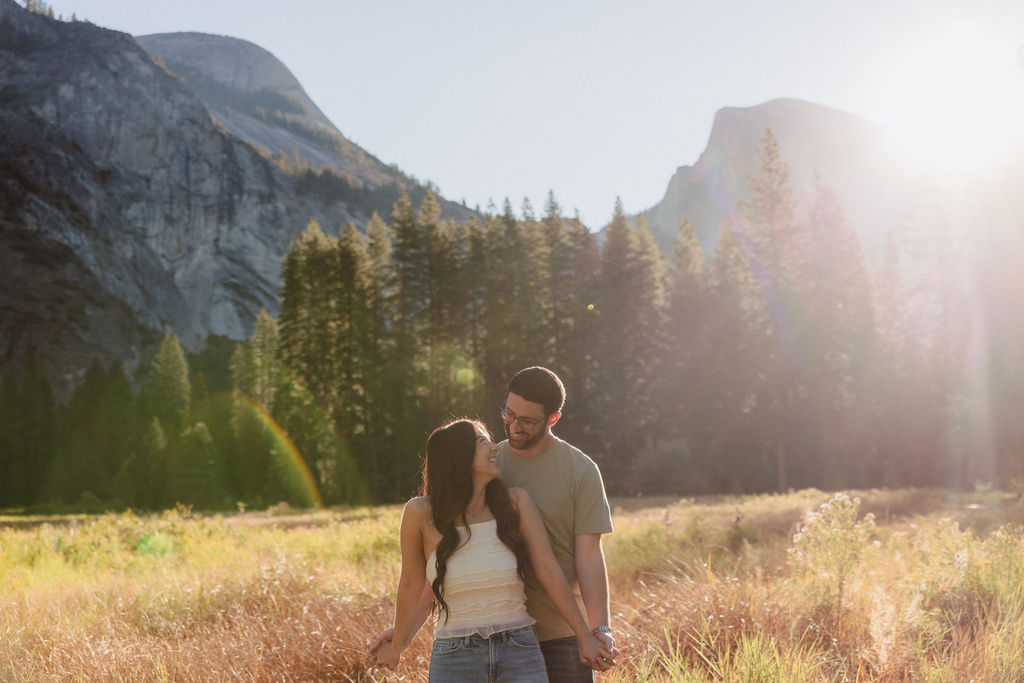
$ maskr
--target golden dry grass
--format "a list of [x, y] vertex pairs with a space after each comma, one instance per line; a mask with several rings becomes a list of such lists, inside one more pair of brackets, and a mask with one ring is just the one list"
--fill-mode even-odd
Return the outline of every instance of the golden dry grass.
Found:
[[[837, 600], [828, 542], [818, 546], [815, 568], [792, 562], [793, 535], [804, 515], [830, 498], [820, 491], [804, 491], [786, 495], [696, 500], [628, 499], [614, 501], [616, 532], [605, 540], [621, 664], [602, 681], [897, 681], [1024, 680], [1024, 548], [1018, 531], [1024, 512], [1019, 501], [991, 491], [963, 497], [926, 491], [861, 492], [860, 512], [871, 511], [876, 519]], [[374, 635], [390, 624], [399, 565], [397, 535], [400, 506], [274, 515], [259, 513], [203, 519], [183, 509], [148, 518], [128, 514], [79, 519], [0, 518], [0, 681], [425, 681], [429, 651], [429, 628], [416, 638], [398, 674], [369, 669], [365, 649]], [[815, 533], [829, 540], [827, 525]]]

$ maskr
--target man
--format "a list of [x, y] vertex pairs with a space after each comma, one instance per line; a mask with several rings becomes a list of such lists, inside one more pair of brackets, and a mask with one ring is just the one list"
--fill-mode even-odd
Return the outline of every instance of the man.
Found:
[[[600, 472], [594, 462], [579, 450], [554, 435], [550, 430], [560, 419], [565, 397], [564, 386], [556, 374], [545, 368], [534, 366], [520, 371], [510, 380], [505, 403], [500, 412], [507, 440], [499, 444], [498, 463], [502, 478], [510, 487], [521, 487], [529, 493], [541, 512], [554, 553], [595, 633], [606, 645], [606, 658], [597, 670], [605, 671], [614, 666], [617, 653], [610, 627], [607, 576], [600, 535], [613, 532], [610, 510]], [[535, 625], [551, 683], [593, 681], [593, 671], [580, 661], [578, 645], [572, 631], [536, 580], [526, 587], [528, 613], [537, 621]], [[418, 625], [422, 624], [429, 612], [434, 596], [426, 586], [420, 602]], [[390, 639], [392, 631], [388, 629], [371, 645], [371, 655], [383, 643]]]
[[[610, 628], [608, 586], [601, 536], [613, 531], [610, 509], [599, 469], [589, 457], [550, 432], [560, 418], [565, 398], [564, 386], [555, 373], [543, 367], [529, 367], [517, 373], [509, 383], [505, 404], [500, 412], [507, 440], [499, 444], [498, 463], [502, 479], [511, 487], [521, 487], [529, 493], [540, 510], [556, 557], [594, 631], [613, 655], [601, 671], [613, 665], [616, 651]], [[526, 589], [528, 613], [538, 621], [535, 625], [551, 681], [593, 681], [593, 672], [580, 661], [577, 642], [570, 627], [560, 615], [544, 590], [532, 580]]]

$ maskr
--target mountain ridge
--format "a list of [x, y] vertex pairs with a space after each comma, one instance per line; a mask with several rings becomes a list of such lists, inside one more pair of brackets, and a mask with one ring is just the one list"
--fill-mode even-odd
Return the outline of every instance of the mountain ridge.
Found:
[[679, 225], [685, 217], [690, 219], [706, 255], [713, 255], [722, 222], [737, 210], [738, 202], [750, 195], [749, 179], [760, 171], [759, 155], [766, 130], [771, 130], [779, 145], [782, 160], [789, 166], [795, 194], [808, 195], [817, 179], [834, 190], [841, 201], [868, 254], [879, 258], [887, 234], [896, 228], [905, 208], [895, 190], [910, 183], [904, 169], [896, 163], [884, 127], [852, 113], [795, 98], [780, 98], [750, 107], [723, 107], [716, 112], [707, 145], [694, 164], [680, 166], [669, 180], [662, 200], [642, 212], [662, 249], [670, 253]]
[[[362, 226], [376, 208], [388, 213], [400, 187], [423, 194], [424, 188], [347, 140], [308, 97], [288, 68], [262, 47], [234, 38], [195, 33], [131, 36], [83, 22], [61, 22], [28, 12], [11, 0], [0, 0], [0, 235], [0, 357], [9, 365], [22, 364], [32, 353], [47, 359], [49, 374], [66, 390], [94, 358], [123, 361], [130, 371], [163, 334], [174, 333], [188, 350], [198, 350], [209, 336], [246, 339], [261, 308], [277, 313], [282, 259], [294, 235], [313, 218], [330, 234], [349, 221]], [[766, 129], [772, 130], [800, 197], [818, 177], [835, 190], [868, 255], [877, 260], [885, 240], [910, 213], [912, 179], [890, 156], [880, 126], [854, 114], [799, 100], [779, 99], [751, 107], [724, 107], [716, 113], [707, 145], [695, 163], [677, 167], [660, 202], [644, 212], [661, 248], [670, 254], [680, 222], [689, 216], [706, 253], [712, 256], [721, 224], [749, 194], [749, 179], [760, 171], [759, 153]], [[441, 198], [446, 217], [466, 218], [473, 212]], [[236, 66], [248, 54], [256, 54], [266, 72]], [[354, 150], [350, 155], [319, 141], [318, 133]], [[227, 56], [204, 60], [203, 54], [224, 49]]]
[[[329, 232], [336, 232], [348, 221], [363, 225], [371, 212], [355, 190], [350, 197], [308, 191], [301, 176], [289, 175], [250, 139], [230, 133], [180, 77], [152, 58], [132, 36], [82, 22], [63, 22], [27, 11], [11, 0], [0, 0], [0, 199], [0, 356], [10, 368], [21, 366], [34, 354], [60, 393], [67, 393], [95, 357], [106, 363], [121, 360], [130, 371], [165, 332], [175, 334], [187, 349], [198, 350], [210, 336], [246, 339], [261, 308], [277, 313], [282, 259], [294, 235], [314, 218]], [[399, 189], [393, 183], [377, 189], [377, 203], [397, 196]], [[407, 182], [415, 201], [426, 190]]]
[[[349, 140], [312, 100], [286, 65], [266, 49], [243, 39], [196, 32], [175, 32], [139, 36], [135, 39], [145, 50], [183, 80], [186, 86], [198, 95], [214, 118], [236, 137], [247, 141], [291, 174], [328, 172], [341, 178], [355, 190], [350, 195], [359, 198], [361, 190], [379, 194], [390, 187], [403, 188], [412, 194], [420, 184], [393, 164], [387, 164]], [[462, 205], [448, 200], [436, 192], [444, 217], [462, 222], [474, 213]], [[390, 210], [390, 203], [372, 201], [359, 223], [364, 224], [373, 210], [383, 213]], [[385, 193], [392, 203], [398, 192]]]

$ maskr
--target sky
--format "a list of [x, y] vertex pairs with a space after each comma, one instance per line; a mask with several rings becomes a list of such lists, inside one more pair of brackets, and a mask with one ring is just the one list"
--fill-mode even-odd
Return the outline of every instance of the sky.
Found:
[[1024, 127], [1024, 3], [1019, 0], [663, 0], [620, 2], [601, 0], [419, 0], [49, 0], [55, 13], [136, 35], [195, 30], [246, 39], [270, 51], [290, 69], [316, 104], [346, 137], [381, 159], [424, 181], [432, 181], [445, 197], [485, 209], [509, 199], [518, 214], [526, 197], [541, 215], [550, 190], [568, 216], [575, 211], [593, 229], [610, 220], [617, 197], [630, 215], [657, 204], [677, 166], [695, 164], [707, 143], [716, 110], [726, 107], [749, 107], [777, 98], [798, 98], [855, 113], [891, 127], [910, 149], [928, 150], [961, 163], [985, 141], [985, 154], [993, 154]]

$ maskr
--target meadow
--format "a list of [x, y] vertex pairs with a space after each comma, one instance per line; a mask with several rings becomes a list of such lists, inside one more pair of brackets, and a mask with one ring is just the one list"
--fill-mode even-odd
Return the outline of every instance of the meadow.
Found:
[[[600, 681], [1024, 681], [1024, 507], [1018, 495], [984, 489], [966, 493], [916, 489], [830, 493], [810, 490], [774, 495], [699, 499], [635, 498], [613, 500], [615, 531], [605, 542], [620, 663]], [[426, 681], [429, 628], [417, 636], [397, 674], [370, 668], [365, 651], [371, 638], [390, 623], [399, 567], [398, 530], [401, 505], [309, 511], [275, 510], [203, 517], [184, 507], [149, 517], [127, 512], [84, 517], [0, 515], [0, 681]]]

